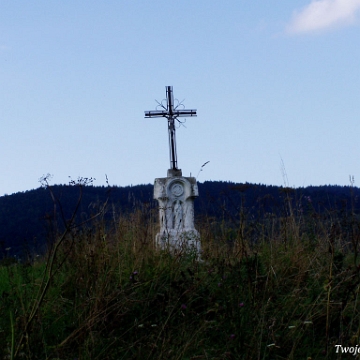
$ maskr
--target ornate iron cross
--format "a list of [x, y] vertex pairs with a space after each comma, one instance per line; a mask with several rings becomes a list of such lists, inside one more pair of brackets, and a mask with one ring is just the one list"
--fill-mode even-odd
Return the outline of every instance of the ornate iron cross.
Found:
[[145, 111], [145, 118], [159, 117], [163, 117], [167, 118], [168, 122], [169, 143], [170, 163], [170, 168], [174, 170], [178, 170], [177, 163], [176, 143], [175, 128], [175, 120], [180, 121], [176, 118], [181, 117], [191, 116], [192, 117], [196, 116], [196, 110], [192, 109], [191, 110], [185, 109], [178, 110], [178, 106], [182, 105], [181, 103], [176, 106], [174, 106], [173, 90], [172, 86], [166, 86], [166, 97], [167, 102], [166, 106], [158, 102], [159, 106], [164, 110]]

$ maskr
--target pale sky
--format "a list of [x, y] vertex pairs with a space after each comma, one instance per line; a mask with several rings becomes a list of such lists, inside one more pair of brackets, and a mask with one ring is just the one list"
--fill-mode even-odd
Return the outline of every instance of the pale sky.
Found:
[[331, 184], [349, 185], [349, 175], [354, 176], [356, 186], [360, 181], [360, 98], [360, 0], [229, 1], [197, 0], [168, 1], [122, 0], [94, 1], [2, 0], [0, 4], [0, 113], [2, 128], [0, 135], [0, 195], [33, 189], [40, 186], [38, 180], [46, 173], [52, 174], [52, 184], [62, 184], [79, 177], [94, 177], [94, 185], [106, 185], [106, 174], [111, 185], [126, 186], [153, 182], [155, 177], [165, 177], [169, 166], [168, 139], [166, 118], [144, 119], [144, 111], [156, 109], [156, 101], [165, 98], [165, 86], [173, 85], [175, 98], [183, 102], [186, 108], [197, 109], [198, 117], [187, 119], [186, 126], [177, 129], [178, 164], [184, 175], [198, 175], [201, 165], [210, 160], [198, 177], [199, 181], [218, 180], [276, 185], [302, 186]]

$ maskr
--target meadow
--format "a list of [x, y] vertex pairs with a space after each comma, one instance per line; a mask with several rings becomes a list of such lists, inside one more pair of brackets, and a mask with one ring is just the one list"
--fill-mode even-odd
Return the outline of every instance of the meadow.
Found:
[[312, 206], [310, 200], [306, 209], [295, 208], [285, 192], [283, 215], [268, 213], [255, 220], [240, 210], [236, 219], [222, 219], [208, 218], [198, 219], [196, 226], [201, 235], [202, 247], [201, 260], [193, 253], [170, 254], [155, 248], [154, 239], [157, 229], [157, 209], [145, 206], [129, 214], [114, 214], [111, 225], [103, 219], [107, 204], [102, 204], [94, 216], [83, 222], [77, 220], [75, 207], [71, 218], [63, 219], [63, 228], [49, 240], [46, 253], [20, 262], [7, 258], [2, 260], [0, 268], [0, 359], [47, 359], [51, 360], [100, 359], [259, 359], [344, 359], [356, 357], [335, 344], [357, 350], [360, 333], [360, 273], [359, 258], [360, 220], [355, 212], [334, 209], [320, 215]]

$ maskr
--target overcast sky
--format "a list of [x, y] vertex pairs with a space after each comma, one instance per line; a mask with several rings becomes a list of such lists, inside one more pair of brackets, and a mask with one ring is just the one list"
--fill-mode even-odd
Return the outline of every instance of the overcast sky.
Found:
[[[177, 129], [178, 164], [185, 176], [199, 174], [198, 181], [215, 180], [296, 186], [332, 184], [349, 185], [349, 175], [354, 176], [356, 186], [360, 181], [360, 98], [360, 0], [304, 0], [282, 1], [267, 0], [191, 1], [133, 0], [81, 1], [34, 1], [2, 0], [0, 4], [0, 152], [0, 195], [33, 189], [40, 186], [39, 179], [45, 174], [52, 174], [52, 184], [68, 183], [69, 178], [88, 177], [97, 178], [93, 185], [105, 185], [107, 175], [110, 185], [153, 183], [154, 178], [166, 176], [169, 163], [167, 124], [164, 118], [144, 119], [144, 110], [156, 110], [156, 101], [165, 98], [165, 86], [173, 85], [175, 98], [183, 102], [186, 108], [197, 109], [198, 117], [188, 118], [185, 125]], [[211, 161], [199, 172], [206, 161]]]

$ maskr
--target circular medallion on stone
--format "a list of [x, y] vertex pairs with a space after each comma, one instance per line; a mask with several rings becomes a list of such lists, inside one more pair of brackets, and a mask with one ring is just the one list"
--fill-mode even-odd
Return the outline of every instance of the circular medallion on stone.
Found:
[[181, 184], [177, 183], [175, 184], [171, 187], [171, 192], [174, 196], [178, 197], [182, 195], [184, 191], [183, 186]]

